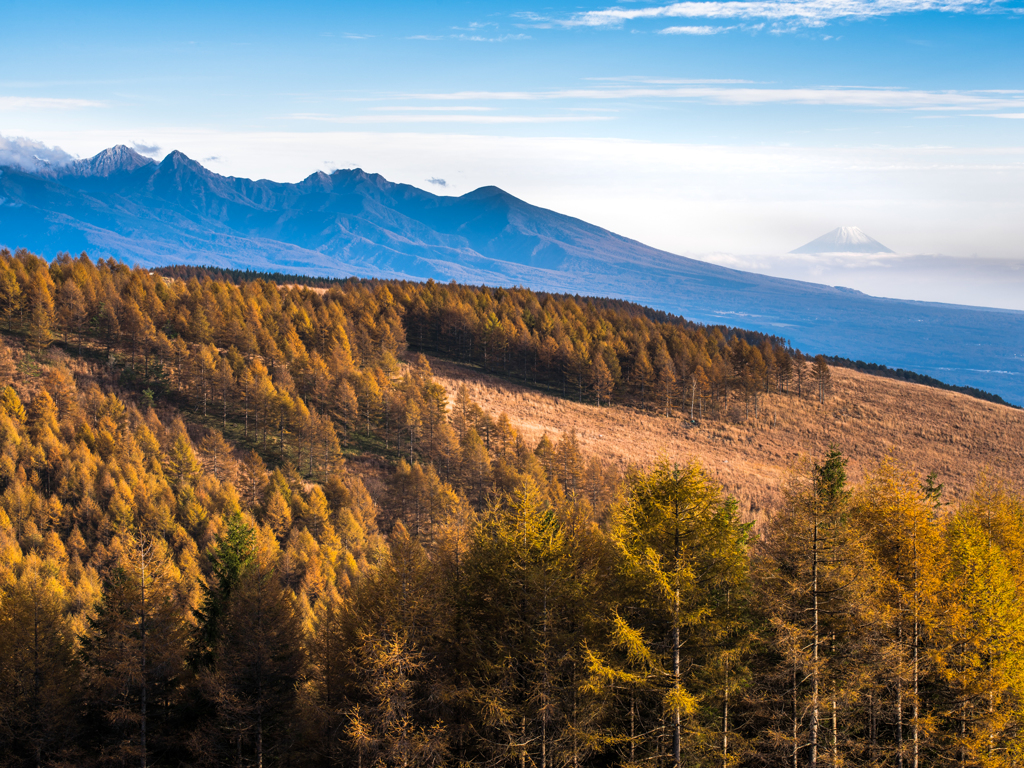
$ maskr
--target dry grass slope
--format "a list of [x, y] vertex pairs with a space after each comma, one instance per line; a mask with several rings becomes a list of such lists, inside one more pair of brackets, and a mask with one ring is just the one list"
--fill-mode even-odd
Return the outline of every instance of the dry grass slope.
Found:
[[681, 412], [667, 416], [621, 407], [598, 407], [552, 396], [444, 360], [430, 359], [435, 374], [452, 395], [464, 383], [475, 400], [493, 415], [505, 411], [524, 438], [534, 443], [546, 432], [553, 438], [574, 427], [585, 450], [625, 465], [650, 463], [662, 455], [679, 462], [697, 457], [732, 495], [736, 495], [745, 514], [755, 519], [775, 503], [801, 457], [820, 457], [832, 442], [849, 458], [849, 476], [854, 483], [885, 457], [891, 457], [922, 475], [936, 471], [950, 500], [962, 499], [982, 473], [1002, 479], [1017, 490], [1024, 489], [1024, 411], [983, 402], [964, 395], [862, 374], [844, 369], [833, 369], [834, 393], [825, 405], [793, 395], [768, 395], [758, 417], [726, 423], [708, 420], [695, 427]]

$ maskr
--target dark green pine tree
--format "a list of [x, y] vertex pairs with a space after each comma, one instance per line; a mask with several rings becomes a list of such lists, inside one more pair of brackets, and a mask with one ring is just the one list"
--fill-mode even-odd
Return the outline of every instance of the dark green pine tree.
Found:
[[193, 666], [200, 667], [210, 666], [214, 660], [217, 643], [220, 637], [221, 621], [230, 602], [231, 596], [254, 561], [256, 554], [256, 532], [243, 519], [240, 512], [236, 508], [229, 517], [227, 530], [209, 556], [213, 572], [205, 587], [203, 604], [197, 612], [197, 628], [193, 639], [190, 660]]

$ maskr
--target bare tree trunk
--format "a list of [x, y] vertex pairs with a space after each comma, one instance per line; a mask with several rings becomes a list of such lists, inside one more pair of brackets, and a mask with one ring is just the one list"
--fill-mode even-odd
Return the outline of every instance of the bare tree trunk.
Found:
[[[676, 598], [676, 618], [673, 633], [673, 672], [675, 689], [678, 695], [680, 685], [680, 633], [678, 624], [679, 596], [677, 589]], [[674, 712], [673, 735], [673, 761], [675, 768], [681, 768], [681, 714], [677, 705]]]
[[913, 747], [913, 768], [919, 768], [920, 733], [919, 728], [919, 651], [920, 635], [919, 616], [920, 596], [918, 590], [919, 570], [917, 546], [917, 530], [915, 517], [915, 527], [913, 545], [914, 569], [914, 624], [913, 647]]
[[521, 735], [520, 758], [520, 768], [526, 768], [527, 763], [526, 746], [526, 727], [527, 723], [525, 715], [523, 716], [521, 726], [522, 731]]
[[[966, 729], [967, 715], [966, 708], [967, 704], [966, 695], [961, 691], [960, 695], [958, 732], [959, 736], [959, 763], [962, 767], [966, 766], [967, 758], [965, 742], [966, 742]], [[963, 678], [963, 656], [964, 650], [961, 645], [957, 667], [961, 681]]]
[[[730, 694], [729, 687], [730, 672], [729, 661], [729, 653], [726, 652], [725, 657], [723, 711], [723, 731], [722, 746], [723, 768], [727, 768], [728, 761], [729, 713]], [[731, 590], [727, 594], [727, 612], [731, 605]]]
[[144, 540], [140, 537], [141, 597], [140, 617], [141, 645], [141, 678], [142, 682], [141, 691], [140, 749], [141, 755], [141, 768], [146, 768], [147, 764], [147, 660], [146, 633], [146, 593], [145, 589], [146, 581], [145, 559], [146, 551]]
[[[679, 627], [680, 609], [680, 592], [677, 584], [675, 592], [675, 598], [673, 622], [673, 677], [676, 694], [680, 692], [681, 677], [680, 658], [680, 631]], [[677, 705], [673, 714], [673, 763], [676, 768], [681, 768], [681, 715], [677, 701]], [[679, 518], [678, 501], [675, 510], [676, 527], [674, 539], [674, 563], [678, 567], [681, 546], [679, 526], [678, 522]]]
[[547, 588], [545, 588], [543, 601], [544, 629], [544, 656], [543, 660], [544, 666], [544, 690], [542, 698], [541, 737], [541, 764], [540, 768], [547, 768], [547, 737], [548, 715], [548, 705], [549, 663], [547, 657], [547, 649], [549, 622], [548, 603]]
[[[836, 689], [836, 683], [834, 679], [831, 682], [832, 737], [831, 748], [831, 766], [839, 766], [838, 741], [838, 713]], [[830, 649], [833, 657], [837, 656], [835, 631], [832, 632], [830, 640]]]
[[729, 736], [729, 678], [728, 659], [727, 661], [725, 675], [725, 684], [723, 710], [723, 733], [722, 744], [723, 768], [727, 768], [728, 760]]
[[875, 760], [877, 750], [876, 739], [876, 725], [875, 698], [873, 694], [869, 694], [868, 698], [869, 704], [869, 757], [872, 762]]
[[913, 646], [913, 686], [914, 690], [913, 709], [913, 768], [919, 768], [919, 741], [920, 737], [919, 730], [919, 627], [918, 608], [915, 603], [914, 637]]
[[839, 766], [838, 745], [838, 727], [837, 704], [834, 687], [832, 693], [833, 693], [831, 705], [832, 707], [832, 766]]
[[541, 748], [541, 768], [547, 768], [547, 712], [546, 707], [542, 715], [542, 721], [541, 725], [542, 729]]
[[[904, 768], [904, 725], [903, 718], [904, 712], [903, 695], [902, 664], [904, 643], [902, 622], [898, 628], [898, 645], [900, 649], [900, 663], [896, 673], [896, 725], [897, 747], [897, 768]], [[902, 604], [899, 614], [902, 620]]]
[[635, 692], [632, 692], [630, 698], [630, 763], [635, 765], [635, 760], [636, 742], [635, 738], [636, 734], [635, 729], [635, 715], [636, 701]]
[[818, 523], [815, 519], [813, 530], [812, 557], [813, 622], [812, 688], [811, 735], [811, 743], [810, 768], [817, 768], [817, 761], [820, 699], [819, 694], [819, 647], [820, 643], [819, 632], [818, 553]]
[[798, 696], [798, 680], [797, 669], [795, 663], [792, 672], [792, 694], [793, 714], [792, 737], [792, 754], [793, 768], [799, 768], [799, 748], [798, 729], [799, 719]]

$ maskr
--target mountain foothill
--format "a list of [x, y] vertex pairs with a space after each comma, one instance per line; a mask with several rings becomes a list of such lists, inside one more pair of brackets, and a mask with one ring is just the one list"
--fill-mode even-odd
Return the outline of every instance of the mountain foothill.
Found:
[[[1024, 746], [1024, 502], [1020, 494], [1021, 410], [961, 394], [841, 368], [773, 333], [702, 323], [618, 299], [393, 277], [335, 280], [181, 266], [149, 269], [85, 255], [42, 258], [20, 249], [0, 255], [0, 765], [519, 766], [1013, 765]], [[538, 436], [523, 416], [489, 409], [499, 395], [511, 403], [540, 397], [573, 414], [612, 414], [636, 425], [637, 446], [671, 433], [694, 446], [720, 441], [720, 453], [614, 459], [587, 447], [588, 423], [556, 422]], [[67, 189], [101, 186], [120, 173], [156, 194], [169, 163], [188, 175], [195, 167], [174, 158], [117, 172], [122, 163], [79, 165]], [[298, 194], [297, 188], [224, 179], [208, 203], [228, 223], [259, 196]], [[930, 459], [966, 439], [1000, 454], [998, 463], [964, 450], [973, 477], [936, 475]], [[828, 425], [808, 453], [784, 457], [768, 452], [774, 430]], [[785, 466], [784, 482], [756, 510], [745, 501], [769, 464]], [[717, 464], [741, 454], [748, 458], [726, 488]], [[901, 421], [917, 398], [933, 423]], [[967, 414], [954, 435], [943, 428], [943, 410]], [[46, 185], [65, 181], [37, 174], [16, 183]], [[457, 204], [431, 208], [438, 222]], [[322, 189], [352, 178], [317, 178]], [[410, 205], [435, 205], [409, 191]], [[219, 208], [232, 190], [238, 207]]]

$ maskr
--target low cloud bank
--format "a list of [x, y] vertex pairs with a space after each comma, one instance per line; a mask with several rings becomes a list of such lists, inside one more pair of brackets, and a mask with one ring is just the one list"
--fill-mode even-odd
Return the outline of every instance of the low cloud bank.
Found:
[[6, 137], [0, 134], [0, 167], [13, 167], [32, 172], [39, 172], [51, 168], [60, 167], [74, 161], [76, 158], [58, 147], [49, 147], [41, 142], [21, 137]]
[[773, 276], [855, 289], [870, 295], [891, 298], [1020, 310], [1024, 310], [1024, 260], [933, 255], [859, 254], [815, 254], [745, 255], [716, 253], [692, 256], [701, 260], [736, 269]]

